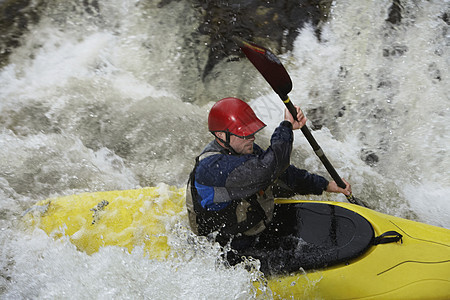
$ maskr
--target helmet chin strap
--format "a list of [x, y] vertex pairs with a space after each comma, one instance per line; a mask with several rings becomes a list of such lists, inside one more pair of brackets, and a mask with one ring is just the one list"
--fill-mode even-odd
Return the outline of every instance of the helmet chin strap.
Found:
[[221, 142], [222, 142], [225, 147], [224, 148], [229, 151], [230, 154], [235, 155], [239, 155], [239, 153], [238, 153], [234, 150], [230, 144], [230, 137], [231, 135], [229, 131], [228, 130], [226, 131], [222, 131], [220, 132], [224, 132], [226, 137], [226, 140], [224, 140], [216, 135], [216, 132], [211, 132], [215, 137], [216, 138]]

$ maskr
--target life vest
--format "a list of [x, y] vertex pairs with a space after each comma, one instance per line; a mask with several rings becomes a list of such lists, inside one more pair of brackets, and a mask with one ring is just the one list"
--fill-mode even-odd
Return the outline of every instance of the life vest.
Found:
[[218, 242], [222, 244], [228, 242], [230, 238], [240, 234], [248, 236], [254, 236], [262, 232], [271, 221], [273, 216], [274, 206], [274, 199], [271, 186], [264, 191], [261, 191], [245, 199], [234, 200], [226, 208], [216, 211], [209, 211], [201, 206], [200, 202], [201, 198], [198, 193], [194, 183], [195, 181], [195, 173], [200, 160], [211, 155], [222, 153], [218, 151], [205, 151], [196, 158], [195, 166], [189, 177], [186, 194], [186, 203], [190, 224], [192, 231], [198, 235], [207, 236], [214, 233], [218, 233], [215, 237]]

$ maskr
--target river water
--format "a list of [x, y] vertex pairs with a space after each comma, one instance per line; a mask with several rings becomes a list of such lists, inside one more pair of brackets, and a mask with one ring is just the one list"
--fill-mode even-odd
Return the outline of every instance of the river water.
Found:
[[[232, 60], [216, 64], [209, 77], [202, 81], [201, 69], [207, 56], [205, 40], [187, 38], [198, 28], [200, 15], [185, 1], [173, 1], [161, 8], [155, 4], [112, 0], [100, 1], [98, 14], [87, 13], [81, 4], [55, 2], [46, 8], [38, 24], [32, 26], [23, 37], [23, 45], [15, 49], [8, 64], [0, 70], [0, 273], [0, 298], [8, 299], [37, 298], [41, 299], [68, 298], [118, 299], [122, 298], [183, 299], [246, 299], [255, 297], [251, 282], [260, 275], [240, 267], [226, 269], [217, 266], [218, 248], [213, 245], [203, 245], [204, 256], [191, 259], [163, 262], [146, 259], [139, 247], [130, 254], [116, 247], [105, 248], [91, 256], [79, 251], [66, 239], [55, 241], [39, 229], [22, 228], [21, 217], [24, 211], [38, 201], [53, 196], [161, 185], [184, 186], [196, 155], [210, 139], [206, 122], [207, 111], [215, 101], [226, 96], [245, 97], [268, 127], [257, 136], [257, 142], [265, 146], [273, 129], [282, 119], [282, 103], [247, 60]], [[394, 26], [386, 21], [391, 1], [341, 1], [335, 2], [319, 42], [310, 25], [302, 29], [295, 41], [294, 50], [279, 56], [293, 80], [292, 100], [306, 111], [313, 134], [341, 176], [351, 182], [354, 193], [378, 211], [450, 229], [450, 111], [448, 1], [402, 1], [402, 21]], [[298, 166], [328, 176], [301, 133], [296, 132], [292, 162]], [[346, 201], [341, 194], [305, 198]], [[178, 219], [179, 224], [188, 224], [183, 213]], [[262, 297], [270, 298], [269, 290]]]

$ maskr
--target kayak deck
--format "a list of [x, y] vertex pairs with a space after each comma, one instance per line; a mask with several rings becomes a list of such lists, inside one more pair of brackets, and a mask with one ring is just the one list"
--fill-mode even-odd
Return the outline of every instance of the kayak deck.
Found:
[[360, 215], [346, 208], [328, 204], [312, 202], [308, 203], [276, 204], [273, 222], [266, 232], [259, 237], [255, 245], [244, 251], [238, 251], [237, 256], [251, 256], [260, 260], [261, 264], [261, 270], [267, 275], [287, 274], [295, 271], [322, 268], [349, 261], [365, 252], [372, 244], [374, 237], [374, 231], [370, 223]]
[[321, 203], [349, 209], [358, 214], [372, 224], [375, 236], [379, 236], [386, 232], [395, 231], [402, 235], [401, 241], [370, 246], [366, 251], [359, 256], [332, 266], [291, 273], [287, 276], [270, 276], [268, 285], [274, 293], [275, 298], [312, 299], [444, 299], [450, 299], [450, 230], [388, 215], [349, 203], [333, 202], [299, 201], [286, 199], [277, 201], [281, 204], [300, 203]]

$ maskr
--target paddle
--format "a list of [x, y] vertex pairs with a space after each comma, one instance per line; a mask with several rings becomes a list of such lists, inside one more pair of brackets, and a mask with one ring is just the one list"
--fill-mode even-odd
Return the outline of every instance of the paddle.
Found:
[[[292, 89], [292, 82], [290, 77], [286, 70], [278, 58], [271, 52], [265, 48], [236, 37], [232, 37], [247, 57], [279, 96], [286, 106], [296, 121], [297, 112], [288, 95], [288, 94]], [[321, 161], [333, 179], [340, 188], [346, 188], [345, 184], [320, 147], [305, 124], [301, 129], [314, 151]], [[357, 204], [365, 207], [369, 207], [364, 202], [356, 198], [352, 195], [347, 196], [347, 198], [350, 203]]]

